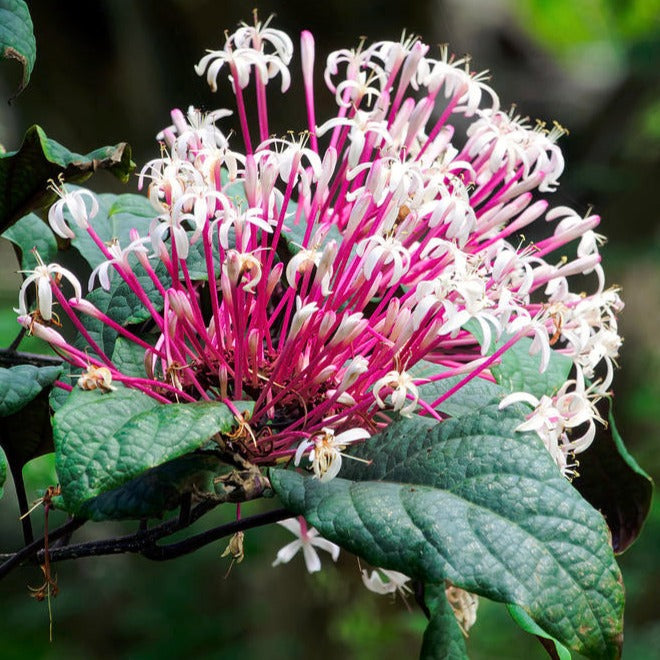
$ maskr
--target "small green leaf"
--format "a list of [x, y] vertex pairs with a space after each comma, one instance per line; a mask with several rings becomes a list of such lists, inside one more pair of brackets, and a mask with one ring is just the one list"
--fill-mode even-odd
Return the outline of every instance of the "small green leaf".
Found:
[[446, 597], [444, 585], [425, 585], [424, 599], [431, 615], [423, 637], [423, 642], [419, 660], [467, 660], [468, 656], [463, 634], [457, 622], [453, 611]]
[[7, 463], [5, 454], [1, 446], [0, 449], [0, 499], [4, 493], [4, 485], [6, 481], [7, 473]]
[[[551, 349], [550, 358], [547, 368], [543, 373], [540, 372], [541, 360], [541, 353], [530, 355], [529, 350], [532, 344], [532, 339], [524, 336], [502, 355], [500, 363], [492, 366], [491, 370], [498, 383], [503, 386], [508, 393], [522, 391], [528, 392], [538, 398], [544, 395], [552, 396], [567, 380], [573, 363], [570, 358]], [[502, 338], [497, 347], [502, 346], [509, 338]]]
[[27, 4], [22, 0], [0, 0], [0, 51], [2, 59], [15, 59], [22, 65], [22, 81], [12, 98], [16, 97], [28, 84], [36, 58], [36, 42], [33, 31], [33, 25]]
[[616, 553], [622, 553], [633, 543], [639, 534], [650, 509], [653, 491], [653, 480], [637, 463], [625, 446], [616, 426], [610, 402], [609, 425], [607, 429], [599, 431], [594, 441], [586, 451], [578, 455], [579, 465], [579, 476], [572, 481], [576, 489], [597, 509], [604, 515], [612, 534], [612, 544]]
[[12, 242], [21, 250], [21, 270], [32, 270], [36, 265], [36, 259], [31, 250], [35, 249], [46, 264], [51, 262], [55, 259], [57, 252], [57, 243], [54, 235], [47, 224], [42, 221], [36, 214], [30, 213], [19, 220], [5, 231], [2, 236]]
[[71, 152], [55, 141], [48, 138], [42, 129], [35, 125], [27, 130], [21, 148], [17, 151], [0, 154], [0, 232], [2, 232], [23, 216], [32, 210], [46, 206], [54, 201], [55, 195], [48, 187], [49, 180], [56, 180], [61, 174], [67, 182], [80, 182], [86, 180], [98, 169], [107, 169], [122, 181], [126, 181], [134, 168], [130, 148], [126, 143], [100, 148], [85, 155], [81, 155]]
[[[116, 517], [106, 504], [95, 509], [90, 500], [110, 491], [117, 489], [148, 471], [200, 448], [216, 433], [228, 433], [236, 424], [234, 416], [226, 405], [218, 402], [209, 402], [178, 404], [160, 404], [150, 397], [138, 391], [120, 387], [115, 391], [105, 394], [95, 391], [74, 390], [54, 416], [54, 432], [56, 455], [56, 468], [62, 488], [62, 494], [67, 511], [79, 515], [102, 515], [109, 518]], [[114, 512], [120, 517], [130, 517], [130, 512], [123, 508]], [[249, 407], [247, 403], [237, 402], [236, 406], [243, 410]], [[161, 479], [156, 479], [153, 485], [156, 489], [161, 486]], [[120, 494], [114, 501], [125, 503]], [[145, 482], [140, 484], [138, 490], [145, 488]]]
[[547, 633], [574, 650], [595, 658], [616, 658], [621, 653], [623, 594], [620, 573], [614, 559], [605, 522], [561, 474], [536, 434], [515, 432], [523, 415], [517, 407], [501, 411], [490, 405], [473, 414], [431, 425], [428, 420], [413, 418], [396, 422], [357, 448], [353, 455], [373, 461], [369, 466], [357, 461], [346, 461], [341, 477], [325, 483], [292, 471], [270, 469], [271, 486], [292, 513], [302, 515], [328, 539], [361, 556], [374, 565], [402, 572], [423, 582], [440, 584], [445, 580], [468, 591], [499, 601], [521, 605]]
[[[524, 631], [546, 640], [548, 644], [552, 645], [551, 651], [554, 651], [554, 656], [559, 660], [571, 660], [571, 653], [565, 646], [549, 635], [539, 626], [534, 621], [522, 607], [515, 605], [507, 604], [507, 608], [511, 616], [514, 620]], [[543, 646], [546, 647], [546, 644], [542, 642]]]

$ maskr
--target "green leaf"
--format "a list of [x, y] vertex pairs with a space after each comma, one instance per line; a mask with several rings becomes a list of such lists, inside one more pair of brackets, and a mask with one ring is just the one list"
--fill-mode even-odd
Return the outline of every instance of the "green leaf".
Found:
[[0, 52], [3, 59], [13, 59], [18, 61], [22, 68], [22, 78], [19, 86], [12, 98], [16, 97], [28, 84], [36, 58], [36, 42], [33, 31], [33, 25], [27, 4], [22, 0], [0, 0]]
[[0, 417], [4, 417], [19, 411], [40, 393], [44, 388], [50, 388], [63, 369], [57, 366], [38, 367], [26, 364], [7, 368], [0, 368]]
[[145, 348], [120, 336], [116, 340], [112, 357], [112, 361], [119, 371], [127, 376], [139, 378], [146, 378], [146, 373], [144, 363]]
[[0, 368], [0, 443], [14, 469], [19, 469], [31, 459], [53, 450], [48, 401], [49, 392], [54, 382], [62, 372], [62, 367], [58, 366], [38, 367], [25, 364], [6, 369]]
[[579, 465], [579, 475], [572, 483], [582, 496], [604, 515], [612, 534], [612, 544], [616, 553], [623, 553], [638, 537], [650, 509], [653, 490], [653, 480], [637, 463], [625, 446], [616, 426], [610, 403], [608, 430], [599, 430], [595, 440], [585, 452], [578, 455]]
[[423, 637], [423, 642], [419, 660], [467, 660], [468, 656], [464, 637], [451, 607], [445, 594], [445, 589], [444, 585], [425, 585], [424, 599], [431, 615]]
[[158, 215], [148, 198], [144, 195], [129, 193], [116, 196], [109, 210], [109, 217], [128, 215], [138, 218], [151, 220]]
[[571, 660], [571, 654], [568, 649], [538, 626], [525, 610], [517, 605], [507, 604], [507, 608], [511, 616], [514, 620], [524, 631], [539, 637], [542, 644], [551, 655], [558, 660]]
[[7, 463], [5, 453], [0, 446], [0, 499], [4, 493], [4, 485], [6, 481], [7, 473]]
[[46, 265], [55, 259], [57, 252], [57, 243], [54, 235], [47, 224], [42, 221], [36, 214], [30, 213], [19, 220], [5, 231], [2, 236], [12, 242], [20, 249], [21, 257], [21, 269], [26, 270], [34, 269], [37, 260], [31, 250], [35, 248]]
[[[500, 363], [492, 366], [491, 370], [498, 383], [504, 387], [508, 393], [522, 391], [530, 393], [539, 399], [544, 395], [552, 396], [567, 380], [573, 363], [570, 358], [551, 349], [549, 364], [544, 372], [540, 373], [541, 359], [540, 352], [535, 355], [530, 355], [529, 350], [533, 340], [524, 336], [502, 355]], [[500, 348], [509, 338], [502, 338], [498, 344]]]
[[35, 125], [27, 130], [21, 148], [17, 151], [0, 154], [0, 232], [5, 230], [20, 218], [32, 210], [48, 205], [54, 201], [55, 195], [48, 187], [49, 180], [56, 180], [61, 174], [67, 182], [80, 182], [86, 180], [98, 169], [107, 169], [125, 183], [134, 168], [134, 164], [131, 160], [131, 149], [126, 143], [100, 148], [85, 155], [81, 155], [71, 152], [55, 141], [48, 138], [42, 129]]
[[491, 405], [474, 413], [433, 425], [423, 418], [402, 419], [360, 446], [352, 455], [373, 461], [370, 465], [348, 460], [340, 478], [324, 483], [289, 470], [270, 469], [271, 484], [288, 509], [303, 516], [325, 537], [380, 567], [396, 570], [427, 583], [441, 583], [446, 580], [463, 589], [502, 602], [520, 604], [544, 630], [570, 648], [594, 658], [619, 657], [622, 633], [623, 589], [604, 520], [562, 476], [537, 435], [515, 432], [523, 414], [516, 406], [502, 411]]
[[[136, 199], [144, 199], [151, 209], [148, 199], [133, 194], [117, 195], [107, 193], [96, 195], [99, 205], [98, 213], [89, 221], [91, 226], [105, 244], [117, 240], [122, 248], [127, 247], [131, 241], [129, 235], [131, 229], [136, 228], [142, 237], [148, 236], [149, 225], [156, 213], [152, 208], [150, 215], [146, 215], [146, 209]], [[77, 228], [68, 211], [64, 213], [76, 235], [70, 242], [88, 263], [92, 269], [107, 260], [87, 231]], [[137, 263], [137, 258], [134, 256], [130, 258], [132, 265]], [[119, 280], [119, 276], [114, 272], [110, 278]], [[67, 188], [73, 190], [75, 185]]]
[[[126, 509], [126, 498], [120, 494], [110, 501], [122, 503], [122, 507], [114, 511], [104, 500], [97, 506], [90, 502], [94, 498], [114, 490], [143, 475], [147, 471], [201, 448], [215, 433], [228, 433], [235, 425], [234, 416], [226, 405], [218, 402], [209, 402], [178, 404], [160, 404], [146, 394], [126, 388], [120, 388], [115, 391], [105, 394], [95, 391], [74, 390], [54, 416], [54, 432], [56, 455], [56, 468], [62, 488], [62, 494], [66, 509], [75, 515], [109, 518], [140, 517], [141, 511]], [[137, 492], [143, 492], [148, 485], [149, 481], [138, 485]], [[160, 477], [152, 482], [156, 491], [163, 481]], [[238, 402], [237, 407], [245, 410], [249, 404]]]
[[[479, 377], [475, 377], [438, 405], [435, 409], [452, 417], [456, 417], [473, 413], [478, 409], [501, 401], [509, 393], [497, 384]], [[446, 378], [417, 386], [420, 396], [424, 401], [431, 403], [438, 399], [466, 377], [464, 375]], [[409, 370], [409, 374], [416, 379], [431, 377], [448, 370], [446, 368], [427, 361], [421, 360]]]

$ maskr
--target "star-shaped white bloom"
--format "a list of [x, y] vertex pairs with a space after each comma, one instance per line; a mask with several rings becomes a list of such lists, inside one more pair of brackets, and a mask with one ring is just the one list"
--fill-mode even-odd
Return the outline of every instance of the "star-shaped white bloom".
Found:
[[73, 286], [76, 300], [82, 298], [82, 292], [80, 283], [72, 272], [54, 263], [46, 265], [37, 252], [34, 252], [37, 263], [35, 270], [19, 271], [28, 274], [21, 287], [19, 294], [19, 307], [13, 311], [22, 316], [28, 313], [27, 307], [26, 294], [29, 287], [34, 282], [37, 289], [37, 308], [41, 317], [45, 321], [50, 321], [52, 317], [52, 275], [56, 276], [56, 281], [62, 277], [68, 280]]
[[298, 465], [304, 453], [311, 448], [308, 456], [313, 468], [316, 477], [323, 481], [328, 481], [334, 478], [340, 471], [342, 462], [342, 451], [348, 444], [371, 437], [369, 432], [361, 428], [350, 429], [335, 436], [334, 431], [329, 428], [323, 428], [321, 433], [317, 434], [302, 442], [298, 447], [295, 455], [294, 464]]
[[[71, 191], [66, 190], [63, 183], [59, 187], [52, 181], [49, 189], [58, 195], [59, 199], [50, 207], [48, 215], [48, 221], [54, 233], [63, 238], [74, 239], [75, 235], [69, 226], [64, 216], [65, 208], [69, 213], [71, 217], [79, 227], [85, 228], [89, 227], [89, 220], [98, 213], [98, 201], [91, 191], [82, 189]], [[88, 210], [84, 197], [90, 198], [90, 207]]]
[[340, 550], [339, 546], [319, 536], [316, 530], [302, 525], [298, 519], [292, 518], [278, 522], [298, 538], [285, 546], [278, 551], [276, 559], [272, 565], [274, 566], [288, 562], [302, 549], [303, 555], [308, 572], [313, 573], [321, 570], [321, 562], [314, 546], [331, 554], [333, 561], [337, 561]]
[[399, 591], [403, 597], [407, 593], [412, 593], [411, 589], [405, 584], [411, 580], [408, 576], [400, 572], [379, 568], [372, 571], [370, 576], [367, 570], [361, 570], [362, 580], [366, 588], [375, 593], [383, 595], [388, 594], [393, 594]]

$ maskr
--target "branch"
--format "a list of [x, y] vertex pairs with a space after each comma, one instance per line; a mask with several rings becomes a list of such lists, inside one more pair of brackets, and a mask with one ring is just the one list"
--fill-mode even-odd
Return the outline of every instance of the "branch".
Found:
[[[127, 553], [127, 552], [140, 554], [146, 558], [157, 561], [173, 559], [190, 553], [221, 538], [240, 531], [272, 523], [290, 517], [292, 513], [284, 508], [271, 511], [221, 525], [191, 537], [183, 541], [163, 546], [156, 545], [156, 541], [181, 529], [177, 518], [150, 529], [114, 539], [89, 542], [51, 549], [49, 555], [51, 563], [60, 561], [85, 557]], [[202, 514], [197, 515], [199, 507], [209, 507], [211, 503], [206, 502], [191, 510], [191, 522]], [[38, 561], [43, 562], [44, 552], [42, 548], [36, 555]]]
[[[30, 364], [38, 367], [47, 366], [60, 366], [64, 361], [60, 358], [55, 356], [16, 351], [11, 348], [5, 349], [0, 349], [0, 366], [6, 366], [8, 367], [25, 364]], [[22, 335], [19, 332], [19, 337]]]
[[[45, 542], [45, 536], [29, 544], [9, 557], [4, 563], [0, 565], [0, 579], [6, 576], [9, 572], [34, 555], [38, 555], [39, 551], [43, 549]], [[48, 537], [51, 542], [71, 533], [83, 525], [88, 520], [77, 518], [73, 518], [55, 530], [49, 532]]]
[[193, 536], [180, 542], [162, 546], [155, 545], [140, 552], [144, 557], [156, 561], [162, 561], [176, 558], [190, 553], [221, 538], [252, 528], [269, 524], [291, 517], [293, 513], [286, 509], [276, 509], [265, 513], [234, 521], [211, 529]]

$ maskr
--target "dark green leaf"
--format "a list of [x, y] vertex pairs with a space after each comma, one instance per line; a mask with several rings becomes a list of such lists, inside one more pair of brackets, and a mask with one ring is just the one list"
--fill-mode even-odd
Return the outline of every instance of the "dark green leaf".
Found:
[[[148, 471], [200, 448], [215, 434], [229, 432], [235, 424], [234, 416], [226, 405], [217, 402], [177, 404], [160, 404], [146, 394], [126, 388], [121, 388], [106, 394], [95, 391], [74, 390], [67, 400], [56, 413], [54, 419], [54, 431], [56, 454], [56, 467], [66, 508], [73, 514], [101, 516], [101, 509], [95, 510], [89, 501], [104, 493], [117, 489]], [[113, 514], [106, 503], [102, 507], [102, 517], [124, 517], [132, 515], [124, 508]], [[121, 494], [109, 501], [126, 502]], [[154, 482], [154, 488], [159, 487], [162, 480], [159, 476]], [[237, 406], [245, 410], [248, 405], [238, 401]], [[148, 481], [139, 484], [138, 491], [145, 487]]]
[[[525, 391], [539, 398], [545, 395], [552, 396], [567, 380], [573, 363], [570, 358], [551, 349], [549, 364], [544, 372], [540, 373], [541, 359], [540, 352], [534, 355], [528, 354], [533, 340], [527, 337], [523, 337], [502, 355], [500, 363], [492, 366], [491, 370], [498, 383], [503, 386], [508, 393], [520, 391]], [[498, 344], [499, 348], [507, 339], [503, 339]]]
[[50, 388], [62, 371], [61, 366], [38, 367], [26, 364], [12, 367], [7, 369], [0, 367], [0, 417], [4, 417], [19, 411], [40, 393], [44, 389]]
[[611, 408], [610, 407], [608, 429], [600, 429], [595, 440], [586, 452], [578, 455], [579, 465], [579, 476], [572, 482], [576, 489], [597, 509], [604, 515], [612, 534], [612, 542], [615, 552], [622, 553], [632, 544], [639, 534], [650, 509], [653, 489], [652, 479], [637, 463], [627, 449], [617, 429]]
[[445, 594], [445, 589], [444, 585], [426, 585], [424, 598], [431, 615], [424, 633], [423, 642], [419, 660], [467, 660], [468, 656], [463, 634]]
[[427, 583], [441, 583], [446, 580], [463, 589], [502, 602], [519, 604], [549, 634], [576, 651], [595, 658], [619, 657], [622, 632], [623, 588], [603, 518], [575, 490], [561, 474], [536, 435], [514, 431], [522, 419], [519, 409], [490, 407], [431, 426], [427, 420], [403, 419], [357, 448], [353, 455], [372, 460], [371, 466], [348, 460], [340, 478], [324, 483], [289, 470], [270, 470], [271, 485], [292, 513], [303, 515], [322, 535], [380, 567], [396, 570]]
[[56, 180], [61, 174], [67, 182], [80, 182], [86, 180], [98, 169], [107, 169], [123, 181], [127, 181], [130, 173], [134, 169], [130, 147], [124, 143], [109, 147], [103, 147], [83, 156], [69, 151], [57, 142], [48, 138], [39, 126], [32, 126], [26, 133], [21, 148], [17, 151], [0, 154], [0, 232], [5, 230], [20, 218], [33, 210], [54, 202], [55, 194], [47, 188], [49, 180]]
[[150, 469], [119, 487], [105, 492], [83, 503], [78, 512], [79, 516], [94, 520], [121, 519], [139, 519], [160, 516], [164, 511], [175, 508], [180, 504], [182, 494], [188, 492], [195, 488], [202, 492], [214, 492], [213, 479], [226, 466], [216, 457], [208, 453], [194, 453], [185, 455]]
[[550, 648], [542, 641], [543, 646], [548, 650], [552, 657], [558, 660], [571, 660], [571, 654], [568, 649], [555, 639], [550, 636], [541, 628], [534, 621], [524, 609], [516, 605], [507, 604], [507, 608], [511, 616], [514, 620], [524, 631], [546, 640]]
[[33, 26], [28, 7], [23, 0], [0, 0], [0, 52], [3, 59], [15, 59], [22, 65], [22, 78], [19, 86], [15, 93], [14, 98], [22, 91], [28, 83], [33, 69], [36, 57], [36, 42], [33, 31]]
[[5, 231], [2, 236], [12, 242], [21, 250], [21, 269], [26, 270], [34, 269], [36, 265], [36, 259], [31, 250], [35, 249], [45, 263], [53, 262], [57, 253], [57, 243], [54, 235], [47, 224], [42, 221], [36, 214], [30, 213], [19, 220]]

